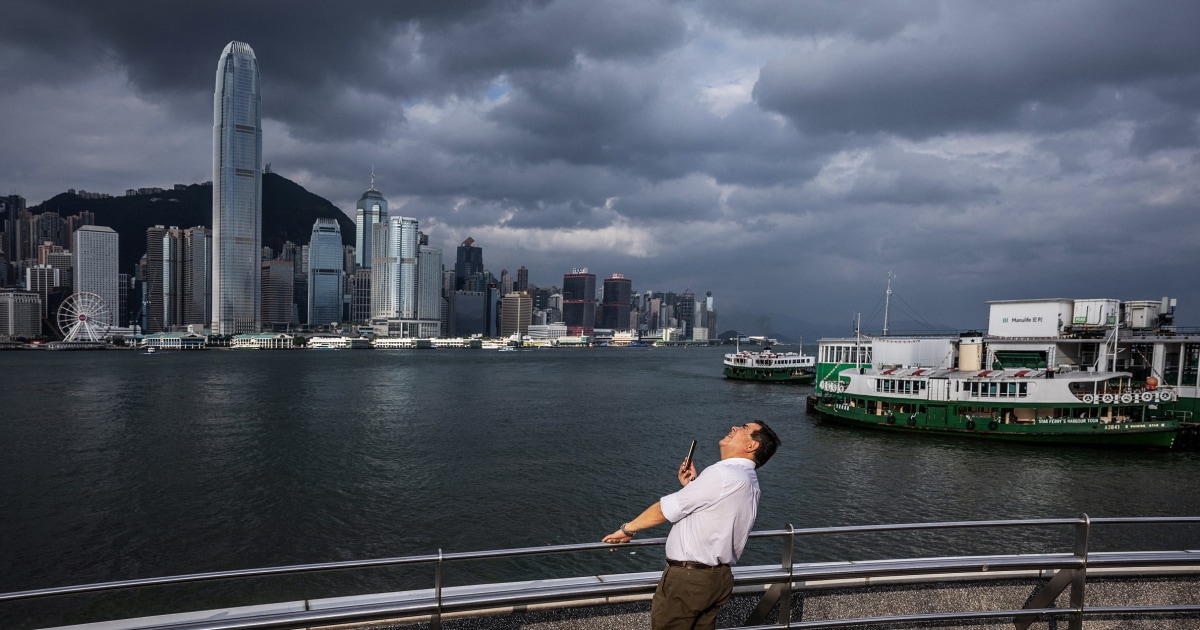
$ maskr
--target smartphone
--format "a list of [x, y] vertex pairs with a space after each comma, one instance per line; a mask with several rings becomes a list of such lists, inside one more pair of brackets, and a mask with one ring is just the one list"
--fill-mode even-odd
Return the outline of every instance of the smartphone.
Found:
[[691, 442], [691, 445], [688, 452], [683, 464], [683, 468], [686, 470], [690, 465], [692, 461], [697, 442], [694, 438]]

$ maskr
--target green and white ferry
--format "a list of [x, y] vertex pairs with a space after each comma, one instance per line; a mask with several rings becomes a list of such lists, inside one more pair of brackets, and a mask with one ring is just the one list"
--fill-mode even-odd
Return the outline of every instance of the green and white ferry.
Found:
[[1200, 364], [1200, 335], [1180, 335], [1173, 327], [1174, 301], [1121, 303], [1117, 300], [1031, 300], [990, 302], [989, 331], [947, 336], [856, 337], [820, 340], [817, 361], [818, 393], [810, 399], [810, 405], [823, 419], [872, 428], [914, 433], [954, 435], [1012, 441], [1171, 448], [1182, 429], [1194, 430], [1192, 422], [1200, 396], [1196, 383]]
[[815, 380], [816, 357], [794, 352], [774, 352], [768, 347], [761, 352], [741, 351], [724, 355], [724, 374], [726, 378], [745, 381], [802, 384], [812, 384]]

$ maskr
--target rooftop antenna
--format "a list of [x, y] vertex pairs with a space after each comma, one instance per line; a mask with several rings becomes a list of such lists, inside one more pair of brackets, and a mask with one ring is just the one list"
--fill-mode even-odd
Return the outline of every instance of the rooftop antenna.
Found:
[[891, 283], [895, 276], [890, 270], [887, 275], [888, 279], [885, 301], [885, 307], [883, 327], [883, 336], [888, 336], [888, 319], [890, 303], [890, 297], [892, 293]]
[[374, 167], [372, 163], [371, 170], [371, 185], [370, 189], [371, 191], [375, 191], [375, 176]]

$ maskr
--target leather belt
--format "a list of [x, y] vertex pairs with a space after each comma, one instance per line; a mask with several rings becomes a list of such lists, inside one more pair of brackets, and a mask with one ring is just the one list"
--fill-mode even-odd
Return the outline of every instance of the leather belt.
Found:
[[702, 569], [706, 570], [710, 570], [722, 567], [728, 567], [729, 565], [725, 563], [714, 565], [710, 565], [698, 562], [690, 561], [682, 561], [674, 560], [667, 558], [666, 562], [669, 566], [678, 567], [682, 567], [688, 569], [693, 569], [698, 570]]

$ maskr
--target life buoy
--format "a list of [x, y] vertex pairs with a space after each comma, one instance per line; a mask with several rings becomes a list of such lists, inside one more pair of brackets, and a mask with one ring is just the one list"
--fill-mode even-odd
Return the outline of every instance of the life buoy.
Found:
[[1102, 395], [1102, 402], [1106, 404], [1110, 404], [1114, 402], [1114, 395], [1110, 393], [1106, 393]]
[[909, 427], [915, 426], [916, 422], [914, 418], [910, 416], [907, 420], [906, 423]]
[[1084, 394], [1083, 398], [1083, 402], [1087, 404], [1094, 404], [1096, 401], [1096, 395], [1089, 393], [1088, 394]]
[[988, 427], [989, 430], [994, 431], [999, 427], [998, 423], [994, 420], [993, 420], [989, 422]]
[[965, 426], [969, 430], [974, 430], [976, 425], [974, 421], [969, 419], [968, 419]]
[[1131, 393], [1126, 392], [1126, 393], [1121, 394], [1120, 398], [1122, 403], [1127, 404], [1133, 402], [1133, 397]]
[[1159, 392], [1160, 400], [1163, 402], [1168, 402], [1172, 401], [1175, 397], [1174, 392], [1168, 390], [1164, 390]]
[[1142, 402], [1147, 403], [1153, 402], [1154, 398], [1154, 393], [1147, 391], [1146, 392], [1142, 392], [1140, 397]]
[[886, 423], [889, 424], [894, 424], [896, 420], [895, 416], [893, 414], [889, 414], [886, 419]]

